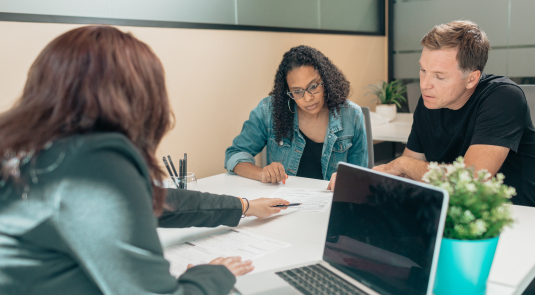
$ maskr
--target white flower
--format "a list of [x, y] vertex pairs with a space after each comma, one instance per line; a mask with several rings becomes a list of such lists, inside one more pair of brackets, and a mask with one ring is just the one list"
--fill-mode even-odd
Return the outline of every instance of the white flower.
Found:
[[446, 176], [449, 176], [450, 175], [458, 169], [455, 166], [451, 165], [446, 165]]
[[430, 162], [428, 166], [429, 169], [432, 170], [436, 170], [440, 167], [439, 166], [438, 162]]
[[456, 168], [465, 168], [464, 160], [461, 159], [459, 162], [459, 157], [457, 160], [453, 162], [453, 166]]
[[479, 236], [483, 234], [487, 229], [486, 224], [483, 220], [479, 219], [474, 222], [475, 223], [470, 224], [470, 233], [476, 236]]
[[429, 177], [431, 173], [431, 170], [427, 172], [423, 175], [422, 180], [423, 181], [427, 183], [430, 183], [430, 181]]
[[516, 189], [513, 187], [508, 187], [505, 192], [506, 196], [509, 199], [513, 197], [511, 196], [515, 196], [517, 193], [516, 194]]
[[456, 218], [461, 216], [462, 212], [461, 208], [454, 206], [453, 206], [449, 208], [449, 214], [452, 218]]
[[470, 192], [475, 192], [477, 189], [475, 185], [476, 184], [471, 183], [467, 183], [469, 184], [466, 184], [466, 190]]
[[471, 181], [471, 177], [469, 172], [468, 171], [464, 171], [460, 174], [459, 179], [459, 181], [462, 182], [469, 182]]
[[468, 223], [474, 220], [475, 218], [475, 217], [470, 210], [465, 210], [461, 218], [461, 221], [464, 223]]

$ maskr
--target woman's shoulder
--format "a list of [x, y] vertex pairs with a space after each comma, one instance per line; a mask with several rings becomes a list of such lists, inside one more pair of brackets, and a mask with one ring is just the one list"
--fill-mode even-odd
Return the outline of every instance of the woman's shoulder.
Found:
[[273, 107], [272, 96], [269, 96], [262, 99], [255, 108], [251, 111], [251, 115], [252, 115], [256, 116], [254, 117], [265, 118], [263, 119], [269, 121], [271, 117], [270, 115], [272, 111]]
[[349, 100], [347, 100], [341, 105], [340, 114], [344, 119], [344, 116], [346, 120], [357, 119], [361, 116], [362, 116], [362, 110], [360, 106], [353, 102]]
[[361, 107], [355, 103], [349, 100], [346, 100], [345, 102], [341, 104], [341, 109], [346, 109], [355, 113], [359, 113], [362, 112]]
[[52, 144], [51, 151], [57, 154], [59, 150], [65, 154], [66, 164], [76, 165], [81, 159], [89, 157], [106, 161], [116, 161], [120, 159], [125, 160], [135, 167], [142, 174], [148, 174], [148, 168], [143, 157], [139, 151], [129, 139], [123, 134], [116, 132], [100, 132], [95, 133], [72, 136], [58, 140]]
[[[148, 174], [142, 158], [133, 145], [124, 135], [117, 133], [101, 133], [99, 134], [75, 135], [50, 142], [45, 148], [35, 155], [28, 161], [22, 160], [19, 168], [21, 181], [8, 181], [4, 187], [0, 188], [0, 228], [0, 232], [15, 236], [20, 235], [30, 230], [47, 219], [52, 217], [57, 208], [59, 192], [69, 184], [69, 180], [75, 182], [85, 176], [90, 179], [94, 173], [99, 173], [95, 167], [109, 166], [127, 162], [126, 166], [137, 166], [140, 174]], [[24, 220], [24, 222], [12, 223], [14, 219]], [[121, 159], [122, 155], [126, 156], [126, 162]], [[26, 202], [31, 203], [29, 207]]]

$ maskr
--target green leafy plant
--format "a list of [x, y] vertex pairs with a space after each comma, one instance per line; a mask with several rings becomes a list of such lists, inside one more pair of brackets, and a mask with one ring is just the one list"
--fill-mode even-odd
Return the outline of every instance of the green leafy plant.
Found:
[[449, 193], [450, 197], [444, 232], [444, 238], [464, 240], [479, 240], [493, 238], [499, 235], [505, 226], [510, 226], [513, 222], [510, 209], [506, 204], [510, 204], [509, 199], [516, 194], [516, 189], [503, 184], [504, 175], [499, 173], [494, 177], [484, 169], [475, 173], [473, 167], [465, 167], [463, 156], [459, 158], [451, 164], [439, 164], [433, 161], [429, 165], [429, 170], [423, 177], [423, 181], [444, 189]]
[[396, 104], [401, 109], [401, 102], [406, 102], [406, 98], [402, 95], [406, 92], [406, 87], [399, 81], [395, 80], [389, 83], [382, 81], [375, 85], [371, 84], [364, 88], [371, 89], [364, 95], [372, 94], [377, 97], [371, 101], [376, 101], [381, 104]]

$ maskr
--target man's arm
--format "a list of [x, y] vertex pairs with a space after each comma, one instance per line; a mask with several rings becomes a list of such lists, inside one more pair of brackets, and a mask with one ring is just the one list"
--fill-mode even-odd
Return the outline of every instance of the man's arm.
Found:
[[486, 169], [493, 177], [497, 173], [503, 164], [508, 154], [510, 149], [506, 147], [491, 145], [476, 144], [470, 146], [467, 151], [465, 155], [465, 164], [467, 167], [474, 166], [476, 172], [482, 169]]
[[412, 179], [420, 181], [422, 177], [427, 171], [428, 162], [427, 161], [424, 154], [415, 152], [407, 148], [405, 148], [403, 155], [387, 164], [376, 166], [372, 169], [374, 170], [398, 176], [406, 177]]
[[[493, 176], [497, 173], [505, 160], [509, 152], [509, 148], [491, 145], [481, 145], [477, 144], [469, 147], [465, 155], [465, 164], [467, 167], [474, 166], [476, 172], [482, 169], [486, 169]], [[395, 175], [409, 178], [414, 180], [421, 181], [422, 177], [428, 170], [428, 163], [424, 154], [414, 152], [406, 148], [402, 156], [387, 164], [374, 167], [373, 170], [384, 172]]]

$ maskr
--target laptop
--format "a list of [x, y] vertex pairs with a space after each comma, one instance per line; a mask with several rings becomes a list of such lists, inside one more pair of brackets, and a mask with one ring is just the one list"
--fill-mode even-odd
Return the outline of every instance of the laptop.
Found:
[[354, 294], [431, 295], [432, 291], [449, 197], [446, 191], [432, 186], [345, 163], [340, 163], [333, 198], [322, 260], [303, 265], [290, 266], [283, 269], [238, 277], [235, 289], [243, 295], [255, 294]]

